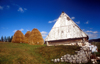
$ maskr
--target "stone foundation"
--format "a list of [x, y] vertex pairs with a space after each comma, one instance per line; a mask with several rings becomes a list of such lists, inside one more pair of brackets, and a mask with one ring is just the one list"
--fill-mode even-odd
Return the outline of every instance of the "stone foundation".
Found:
[[57, 62], [63, 62], [76, 63], [86, 63], [90, 60], [91, 52], [88, 47], [83, 47], [79, 50], [81, 51], [74, 51], [78, 54], [73, 55], [67, 54], [60, 57], [62, 58], [53, 59], [50, 61]]

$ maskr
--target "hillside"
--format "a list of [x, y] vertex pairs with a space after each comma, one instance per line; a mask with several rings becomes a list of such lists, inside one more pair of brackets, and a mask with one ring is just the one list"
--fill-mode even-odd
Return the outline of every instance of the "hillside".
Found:
[[100, 38], [96, 39], [92, 39], [88, 41], [90, 42], [100, 42]]
[[[51, 59], [59, 58], [64, 55], [67, 54], [76, 54], [75, 51], [80, 49], [80, 47], [76, 46], [49, 46], [49, 47], [45, 45], [31, 45], [24, 43], [19, 43], [21, 44], [17, 43], [5, 42], [7, 43], [3, 42], [1, 42], [0, 45], [0, 64], [10, 64], [8, 63], [13, 64], [55, 64], [54, 62], [51, 62]], [[56, 64], [69, 64], [71, 63], [59, 62], [57, 63]], [[99, 55], [100, 57], [100, 53], [96, 53]], [[88, 62], [87, 64], [89, 64]], [[100, 51], [100, 48], [99, 49]]]
[[[50, 61], [52, 60], [50, 59], [59, 58], [63, 55], [68, 53], [69, 54], [75, 54], [74, 50], [75, 52], [75, 50], [79, 50], [79, 47], [77, 46], [55, 46], [57, 47], [53, 46], [48, 47], [45, 45], [31, 45], [24, 43], [19, 43], [21, 44], [16, 43], [12, 43], [8, 42], [10, 43], [6, 43], [2, 42], [4, 43], [0, 43], [0, 64], [10, 64], [8, 63], [13, 64], [53, 64], [55, 63]], [[56, 63], [59, 64], [65, 64], [63, 63]]]

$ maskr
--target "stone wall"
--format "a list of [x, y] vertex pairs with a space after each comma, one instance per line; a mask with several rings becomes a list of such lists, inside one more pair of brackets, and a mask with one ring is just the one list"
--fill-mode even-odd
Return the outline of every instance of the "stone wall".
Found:
[[72, 55], [68, 54], [61, 56], [61, 58], [53, 59], [50, 61], [57, 62], [63, 62], [76, 63], [86, 63], [90, 60], [91, 52], [88, 47], [83, 47], [79, 50], [81, 51], [75, 51], [77, 54]]

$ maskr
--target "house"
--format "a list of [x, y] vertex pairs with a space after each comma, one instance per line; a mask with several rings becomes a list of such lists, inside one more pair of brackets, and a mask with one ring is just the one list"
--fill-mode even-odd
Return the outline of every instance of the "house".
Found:
[[62, 12], [60, 16], [57, 20], [56, 22], [49, 33], [45, 40], [45, 42], [47, 45], [48, 46], [64, 45], [77, 45], [77, 44], [81, 46], [84, 45], [84, 42], [87, 42], [89, 38], [87, 34], [84, 33], [72, 19], [64, 12]]

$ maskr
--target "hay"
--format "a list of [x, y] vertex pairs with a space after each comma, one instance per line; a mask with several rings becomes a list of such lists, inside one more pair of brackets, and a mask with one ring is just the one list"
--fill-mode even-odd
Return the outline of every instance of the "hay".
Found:
[[29, 39], [29, 44], [34, 45], [43, 45], [44, 43], [44, 41], [40, 32], [38, 29], [34, 28], [31, 32]]
[[25, 35], [25, 43], [28, 43], [30, 34], [32, 32], [28, 31], [27, 31]]
[[21, 31], [19, 30], [17, 30], [14, 35], [11, 42], [16, 43], [24, 43], [25, 37]]

